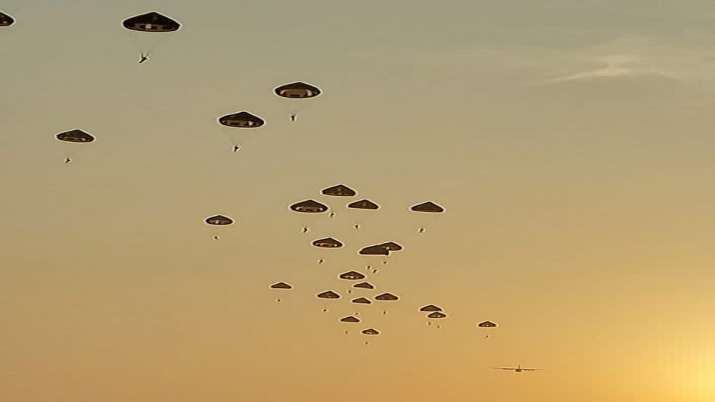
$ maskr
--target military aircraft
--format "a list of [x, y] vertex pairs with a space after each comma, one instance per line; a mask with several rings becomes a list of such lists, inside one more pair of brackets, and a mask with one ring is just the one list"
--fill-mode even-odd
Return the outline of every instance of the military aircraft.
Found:
[[494, 367], [494, 369], [513, 371], [517, 373], [525, 372], [530, 371], [535, 371], [540, 370], [542, 369], [528, 368], [522, 368], [519, 364], [516, 368], [510, 367]]

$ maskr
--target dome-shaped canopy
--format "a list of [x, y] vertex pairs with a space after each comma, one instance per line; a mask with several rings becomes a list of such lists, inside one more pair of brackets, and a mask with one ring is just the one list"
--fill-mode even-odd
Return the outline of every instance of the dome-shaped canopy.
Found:
[[418, 212], [439, 213], [444, 212], [444, 208], [430, 201], [427, 202], [412, 206], [411, 209], [413, 211]]
[[358, 201], [356, 201], [349, 204], [348, 203], [348, 208], [356, 209], [375, 210], [379, 209], [379, 206], [371, 201], [366, 199]]
[[394, 242], [387, 242], [382, 244], [379, 246], [386, 248], [389, 252], [396, 251], [400, 251], [404, 248], [402, 246]]
[[340, 279], [351, 280], [357, 280], [364, 279], [365, 275], [355, 271], [351, 271], [340, 274], [339, 277]]
[[485, 321], [480, 323], [479, 322], [478, 326], [484, 328], [490, 328], [497, 327], [497, 324], [494, 323], [490, 321]]
[[385, 301], [395, 301], [399, 299], [398, 297], [390, 293], [385, 293], [375, 297], [376, 300]]
[[438, 312], [433, 312], [426, 316], [429, 318], [438, 319], [445, 318], [446, 316], [447, 315], [442, 312], [436, 311]]
[[369, 299], [362, 297], [351, 300], [353, 301], [352, 302], [352, 303], [363, 304], [370, 304], [372, 303]]
[[155, 12], [151, 12], [140, 15], [123, 20], [123, 26], [127, 29], [135, 31], [148, 32], [168, 32], [177, 31], [180, 27], [180, 23], [170, 18]]
[[0, 12], [0, 27], [5, 26], [9, 26], [13, 24], [14, 24], [15, 20], [11, 16], [4, 13]]
[[420, 311], [425, 312], [437, 312], [442, 311], [442, 308], [439, 307], [434, 305], [427, 305], [420, 308]]
[[315, 97], [321, 94], [321, 90], [314, 86], [301, 82], [296, 82], [277, 87], [274, 91], [277, 95], [282, 97], [289, 98], [310, 98]]
[[246, 128], [256, 128], [260, 127], [264, 125], [265, 121], [259, 117], [247, 112], [243, 111], [236, 113], [223, 116], [218, 119], [219, 123], [225, 126], [231, 127]]
[[339, 321], [343, 322], [352, 323], [356, 323], [360, 322], [360, 319], [356, 317], [352, 316], [348, 316], [343, 318]]
[[276, 289], [292, 289], [292, 286], [286, 283], [282, 282], [278, 282], [270, 286], [271, 288]]
[[336, 299], [340, 298], [340, 295], [337, 293], [333, 291], [326, 291], [317, 295], [318, 298], [329, 299]]
[[310, 213], [320, 213], [324, 212], [328, 210], [328, 206], [313, 200], [306, 200], [301, 202], [296, 203], [290, 206], [290, 209], [297, 212]]
[[369, 246], [364, 248], [359, 251], [359, 254], [364, 255], [380, 255], [385, 256], [389, 255], [389, 250], [385, 247], [381, 245], [372, 245], [374, 246]]
[[326, 248], [338, 248], [343, 246], [343, 244], [339, 241], [332, 238], [323, 238], [325, 239], [314, 240], [312, 244], [317, 247]]
[[352, 189], [342, 184], [338, 184], [340, 185], [333, 186], [322, 190], [322, 194], [332, 196], [355, 196], [356, 192]]
[[217, 215], [210, 217], [205, 220], [206, 223], [212, 225], [229, 225], [233, 223], [233, 221], [231, 218], [221, 215]]
[[79, 143], [88, 143], [93, 141], [96, 139], [88, 133], [78, 129], [74, 129], [69, 131], [63, 132], [56, 135], [56, 138], [61, 141]]
[[379, 335], [380, 332], [374, 329], [370, 328], [371, 329], [366, 329], [362, 331], [363, 334], [368, 335]]
[[371, 284], [367, 282], [362, 282], [354, 285], [352, 286], [356, 288], [367, 289], [374, 289], [374, 286]]

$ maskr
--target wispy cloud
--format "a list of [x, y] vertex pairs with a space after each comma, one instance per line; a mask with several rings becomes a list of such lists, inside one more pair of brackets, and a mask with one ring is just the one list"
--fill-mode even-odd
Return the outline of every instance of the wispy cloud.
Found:
[[597, 68], [573, 73], [552, 78], [545, 81], [546, 84], [579, 81], [587, 81], [601, 79], [650, 76], [651, 77], [658, 77], [675, 80], [680, 80], [681, 76], [673, 72], [667, 71], [659, 66], [652, 65], [638, 55], [630, 54], [613, 54], [594, 59], [594, 64], [601, 64]]

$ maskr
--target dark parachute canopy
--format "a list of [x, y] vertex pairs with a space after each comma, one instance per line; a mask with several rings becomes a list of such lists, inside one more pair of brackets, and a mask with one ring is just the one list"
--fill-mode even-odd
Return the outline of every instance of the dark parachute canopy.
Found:
[[367, 289], [374, 289], [374, 286], [371, 284], [367, 282], [363, 282], [359, 283], [352, 286], [356, 288]]
[[318, 298], [329, 299], [336, 299], [340, 298], [340, 295], [337, 293], [333, 291], [326, 291], [317, 295]]
[[79, 143], [88, 143], [93, 141], [96, 139], [88, 133], [78, 129], [74, 129], [69, 131], [63, 132], [56, 135], [56, 138], [61, 141]]
[[444, 212], [444, 208], [430, 201], [428, 201], [411, 207], [411, 210], [417, 212], [439, 213]]
[[379, 335], [380, 332], [374, 329], [370, 328], [371, 329], [366, 329], [362, 331], [363, 334], [368, 335]]
[[338, 248], [343, 246], [343, 244], [339, 241], [332, 238], [323, 238], [325, 239], [314, 240], [312, 244], [317, 247], [326, 248]]
[[385, 293], [375, 297], [376, 300], [385, 301], [395, 301], [399, 299], [398, 297], [390, 293]]
[[246, 128], [256, 128], [260, 127], [264, 125], [265, 121], [259, 117], [247, 112], [243, 111], [236, 113], [223, 116], [218, 119], [219, 123], [225, 126], [231, 127]]
[[205, 222], [210, 225], [229, 225], [233, 223], [233, 221], [231, 218], [221, 215], [216, 215], [205, 219]]
[[485, 321], [480, 323], [479, 322], [478, 326], [484, 328], [492, 328], [497, 327], [497, 324], [494, 323], [490, 321]]
[[339, 275], [340, 280], [341, 279], [350, 280], [357, 280], [364, 279], [365, 275], [355, 271], [351, 271]]
[[270, 286], [271, 288], [276, 289], [292, 289], [292, 286], [286, 283], [282, 282], [278, 282]]
[[359, 254], [364, 255], [379, 255], [384, 256], [389, 255], [389, 250], [385, 247], [382, 245], [372, 245], [374, 246], [370, 246], [362, 248], [359, 252]]
[[296, 82], [277, 87], [274, 91], [277, 95], [286, 98], [311, 98], [317, 96], [321, 93], [320, 89], [314, 86], [301, 82]]
[[420, 311], [425, 312], [438, 312], [442, 311], [442, 308], [439, 307], [434, 305], [427, 305], [420, 308]]
[[356, 192], [350, 188], [342, 184], [338, 184], [340, 185], [333, 186], [322, 190], [322, 194], [332, 196], [346, 196], [350, 197], [356, 195]]
[[13, 24], [14, 24], [15, 20], [10, 16], [4, 13], [0, 12], [0, 27], [5, 26], [9, 26]]
[[356, 201], [349, 204], [348, 203], [348, 208], [358, 209], [375, 210], [379, 209], [379, 206], [371, 201], [366, 199], [358, 201]]
[[447, 315], [443, 313], [438, 311], [435, 311], [426, 316], [429, 318], [438, 319], [445, 318], [446, 316]]
[[390, 252], [395, 251], [400, 251], [404, 248], [402, 246], [394, 242], [387, 242], [380, 245], [380, 246], [385, 248], [386, 249]]
[[352, 323], [356, 323], [361, 322], [359, 321], [361, 320], [356, 317], [352, 316], [348, 316], [343, 318], [339, 321], [343, 322]]
[[352, 302], [352, 303], [363, 304], [370, 304], [372, 303], [369, 299], [362, 297], [351, 300], [353, 301]]
[[297, 212], [310, 213], [320, 213], [324, 212], [328, 210], [327, 206], [323, 204], [313, 200], [308, 200], [296, 203], [290, 206], [290, 209]]
[[148, 32], [168, 32], [177, 31], [181, 25], [176, 21], [170, 18], [155, 12], [150, 12], [148, 13], [128, 18], [123, 21], [123, 26], [127, 29], [135, 31]]

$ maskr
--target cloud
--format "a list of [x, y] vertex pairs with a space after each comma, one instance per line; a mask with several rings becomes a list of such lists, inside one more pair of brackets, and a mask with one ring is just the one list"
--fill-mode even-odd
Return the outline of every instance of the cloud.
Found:
[[679, 74], [668, 71], [658, 66], [651, 65], [639, 56], [632, 54], [611, 54], [604, 57], [596, 58], [593, 62], [602, 65], [596, 68], [560, 76], [546, 80], [544, 84], [552, 84], [577, 81], [586, 81], [630, 77], [636, 78], [640, 77], [659, 78], [674, 80], [681, 80], [682, 78]]

